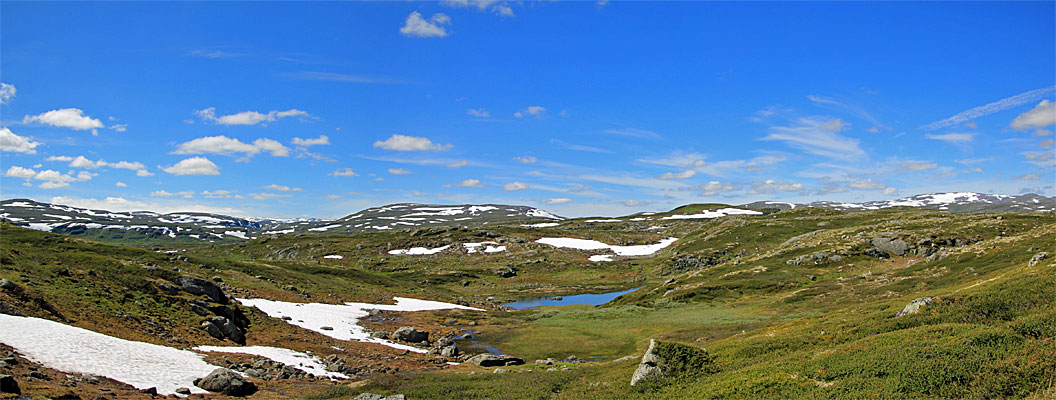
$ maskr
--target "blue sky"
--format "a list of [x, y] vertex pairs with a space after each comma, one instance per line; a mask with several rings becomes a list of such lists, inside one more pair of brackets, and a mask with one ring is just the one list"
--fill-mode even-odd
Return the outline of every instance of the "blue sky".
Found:
[[898, 3], [534, 2], [492, 1], [267, 3], [62, 3], [0, 2], [0, 126], [2, 195], [107, 209], [198, 210], [248, 216], [337, 217], [371, 206], [397, 202], [524, 204], [571, 216], [629, 214], [700, 202], [741, 203], [764, 199], [803, 202], [818, 200], [863, 201], [942, 191], [1054, 194], [1053, 125], [1056, 115], [1056, 20], [1053, 2]]

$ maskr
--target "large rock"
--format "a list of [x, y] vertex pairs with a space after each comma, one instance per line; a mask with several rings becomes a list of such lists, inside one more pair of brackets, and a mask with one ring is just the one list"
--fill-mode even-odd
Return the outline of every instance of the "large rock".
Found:
[[919, 312], [921, 308], [937, 300], [935, 297], [924, 297], [915, 299], [909, 303], [900, 311], [896, 315], [896, 317], [901, 317], [907, 315], [915, 314]]
[[9, 393], [21, 395], [21, 391], [17, 381], [10, 375], [0, 375], [0, 393]]
[[214, 302], [224, 304], [228, 303], [228, 296], [218, 286], [211, 282], [201, 279], [185, 276], [183, 276], [176, 279], [175, 283], [181, 286], [186, 292], [197, 295], [204, 295]]
[[405, 395], [401, 394], [386, 396], [378, 394], [370, 393], [362, 393], [352, 400], [406, 400]]
[[882, 250], [874, 247], [867, 250], [863, 252], [863, 254], [871, 257], [878, 258], [887, 259], [885, 258], [890, 258], [890, 255]]
[[874, 246], [889, 253], [901, 256], [906, 254], [910, 247], [908, 243], [900, 239], [879, 238], [879, 237], [870, 239], [870, 243]]
[[428, 340], [429, 333], [409, 326], [405, 326], [398, 329], [390, 335], [392, 339], [412, 343], [417, 343]]
[[226, 368], [218, 368], [204, 378], [199, 379], [194, 382], [195, 385], [203, 389], [211, 392], [220, 393], [230, 396], [246, 396], [252, 394], [257, 390], [255, 384], [238, 374]]
[[470, 358], [466, 362], [484, 367], [501, 366], [508, 366], [524, 364], [524, 360], [519, 358], [505, 355], [485, 354], [479, 354]]
[[660, 383], [659, 378], [674, 377], [695, 378], [705, 374], [715, 373], [719, 370], [705, 349], [669, 342], [659, 342], [651, 339], [650, 344], [631, 380], [632, 386], [648, 381]]
[[1045, 259], [1049, 256], [1049, 252], [1041, 252], [1036, 254], [1031, 258], [1031, 259], [1028, 264], [1028, 267], [1033, 267]]
[[7, 279], [0, 279], [0, 289], [8, 290], [12, 290], [18, 287], [17, 286], [14, 282], [13, 282]]
[[650, 345], [644, 355], [638, 367], [633, 374], [630, 384], [632, 387], [640, 381], [647, 378], [662, 377], [663, 373], [659, 366], [661, 359], [654, 352], [656, 342], [654, 339], [650, 339]]

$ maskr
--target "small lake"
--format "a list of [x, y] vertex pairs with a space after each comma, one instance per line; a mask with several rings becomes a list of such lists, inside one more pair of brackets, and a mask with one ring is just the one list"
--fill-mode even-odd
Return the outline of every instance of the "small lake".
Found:
[[621, 295], [634, 292], [642, 287], [632, 289], [623, 291], [595, 294], [582, 294], [578, 295], [564, 296], [559, 300], [552, 299], [557, 296], [553, 296], [534, 298], [528, 298], [504, 304], [505, 305], [517, 309], [525, 309], [546, 306], [585, 305], [598, 305], [606, 303]]

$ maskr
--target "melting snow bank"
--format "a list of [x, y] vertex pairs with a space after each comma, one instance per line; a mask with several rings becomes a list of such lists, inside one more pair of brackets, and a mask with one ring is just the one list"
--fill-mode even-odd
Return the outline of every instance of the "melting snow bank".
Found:
[[240, 303], [246, 306], [256, 307], [268, 315], [275, 318], [289, 317], [288, 323], [340, 340], [351, 340], [381, 344], [390, 347], [424, 354], [427, 350], [372, 337], [358, 324], [358, 320], [369, 315], [369, 310], [374, 309], [390, 311], [421, 311], [447, 309], [461, 309], [483, 311], [482, 309], [441, 302], [399, 297], [394, 297], [395, 305], [360, 303], [331, 304], [313, 303], [295, 303], [262, 299], [237, 299]]
[[560, 225], [560, 223], [539, 223], [535, 224], [522, 224], [521, 226], [523, 227], [540, 228], [555, 227]]
[[438, 253], [445, 250], [451, 246], [449, 245], [444, 246], [432, 249], [421, 247], [416, 247], [409, 249], [402, 249], [390, 250], [387, 254], [394, 255], [430, 255]]
[[312, 375], [324, 377], [335, 378], [348, 379], [348, 376], [340, 373], [327, 371], [325, 366], [319, 358], [311, 355], [288, 349], [264, 346], [225, 347], [223, 346], [198, 346], [193, 350], [207, 352], [236, 353], [254, 355], [267, 358], [280, 363], [291, 366]]
[[322, 257], [326, 259], [343, 259], [343, 256], [341, 255], [326, 255]]
[[717, 218], [729, 215], [761, 215], [764, 213], [757, 211], [732, 208], [721, 208], [723, 209], [711, 210], [707, 210], [697, 214], [691, 214], [673, 215], [661, 218], [663, 220], [692, 219], [706, 219]]
[[506, 246], [501, 246], [498, 242], [486, 241], [487, 242], [475, 243], [462, 243], [468, 254], [478, 253], [477, 247], [486, 246], [483, 253], [491, 253], [502, 252], [506, 250]]
[[175, 394], [175, 390], [181, 387], [189, 388], [194, 393], [209, 393], [193, 385], [195, 379], [204, 377], [219, 367], [206, 363], [198, 353], [142, 342], [125, 340], [44, 319], [0, 314], [0, 342], [12, 347], [29, 359], [50, 368], [66, 372], [107, 377], [130, 385], [139, 389], [156, 388], [160, 395]]
[[[582, 250], [599, 250], [608, 249], [620, 256], [644, 256], [653, 254], [669, 246], [679, 239], [670, 236], [656, 244], [648, 245], [622, 246], [610, 245], [599, 241], [583, 239], [567, 238], [541, 238], [535, 242], [561, 248], [570, 248]], [[610, 255], [596, 255], [589, 258], [590, 261], [598, 262], [601, 261], [613, 261]]]

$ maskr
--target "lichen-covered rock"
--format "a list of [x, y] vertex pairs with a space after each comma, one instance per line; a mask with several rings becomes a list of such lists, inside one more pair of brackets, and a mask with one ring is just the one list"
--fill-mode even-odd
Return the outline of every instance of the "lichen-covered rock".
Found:
[[663, 372], [659, 367], [660, 359], [654, 352], [656, 342], [654, 339], [650, 339], [650, 345], [643, 357], [638, 367], [633, 374], [630, 384], [632, 387], [644, 379], [663, 376]]
[[863, 254], [871, 257], [878, 258], [887, 259], [885, 258], [890, 258], [890, 255], [878, 248], [873, 247], [863, 252]]
[[183, 276], [176, 279], [175, 283], [181, 286], [185, 292], [197, 295], [206, 295], [212, 302], [223, 304], [227, 304], [228, 300], [228, 296], [218, 286], [211, 282], [205, 280], [187, 276]]
[[470, 358], [465, 362], [484, 367], [501, 366], [508, 366], [524, 364], [524, 360], [519, 358], [505, 355], [485, 354], [479, 354]]
[[677, 343], [656, 341], [651, 339], [649, 348], [644, 355], [631, 380], [632, 386], [648, 381], [655, 382], [668, 378], [690, 378], [719, 371], [707, 351], [703, 349]]
[[401, 327], [391, 334], [391, 339], [412, 343], [417, 343], [428, 340], [429, 333], [409, 326]]
[[1031, 259], [1028, 264], [1029, 267], [1033, 267], [1049, 256], [1049, 252], [1042, 252], [1035, 254]]
[[934, 297], [923, 297], [915, 299], [909, 303], [900, 311], [896, 315], [896, 317], [901, 317], [907, 315], [915, 314], [919, 312], [921, 308], [935, 301], [937, 299]]
[[194, 382], [196, 386], [208, 391], [218, 393], [222, 393], [229, 396], [246, 396], [256, 392], [256, 386], [252, 382], [229, 369], [223, 368], [218, 368], [204, 378], [199, 379]]
[[906, 254], [910, 247], [908, 243], [900, 239], [892, 239], [879, 237], [870, 239], [870, 243], [874, 246], [889, 253], [901, 256]]

